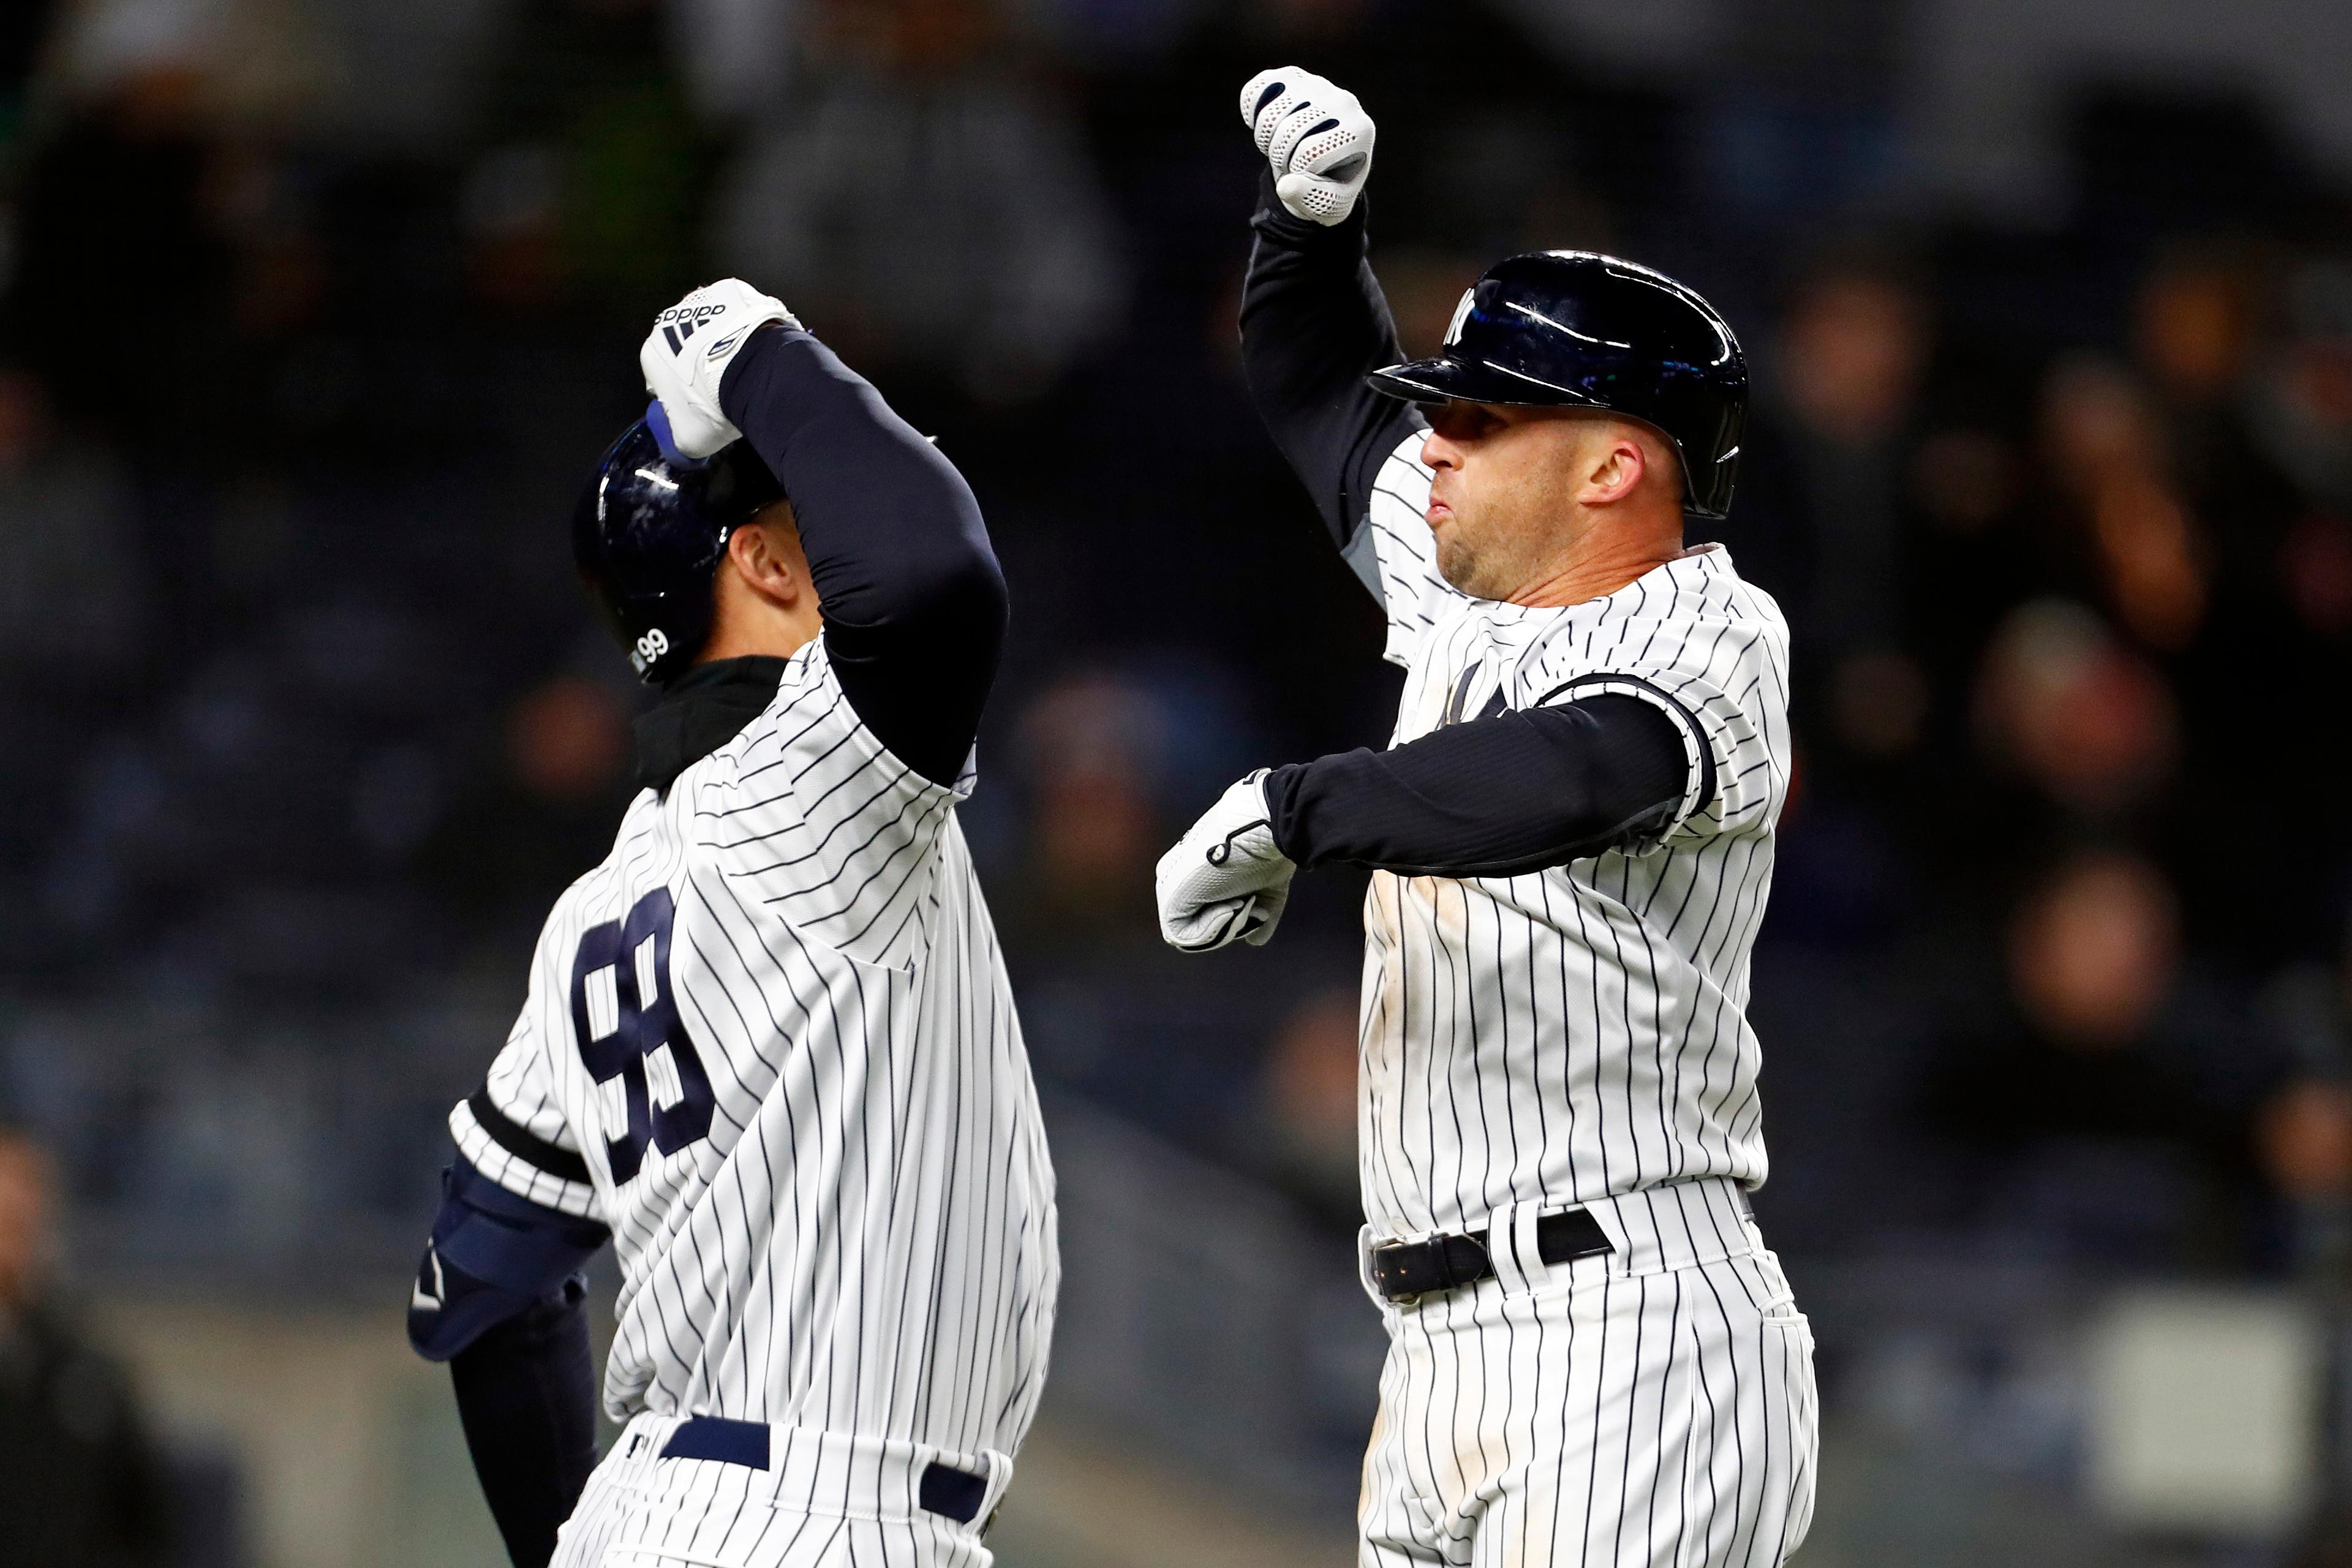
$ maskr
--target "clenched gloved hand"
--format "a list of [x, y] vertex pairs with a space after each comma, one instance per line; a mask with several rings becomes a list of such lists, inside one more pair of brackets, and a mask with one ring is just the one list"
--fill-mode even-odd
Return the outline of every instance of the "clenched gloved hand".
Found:
[[726, 279], [693, 290], [676, 305], [661, 312], [641, 347], [639, 358], [648, 392], [656, 398], [664, 421], [656, 421], [656, 432], [677, 455], [691, 459], [707, 458], [742, 436], [727, 418], [719, 403], [721, 382], [729, 363], [756, 329], [774, 321], [798, 328], [801, 324], [779, 300], [738, 279]]
[[1267, 771], [1261, 769], [1233, 785], [1159, 861], [1155, 875], [1161, 934], [1170, 944], [1186, 952], [1211, 952], [1237, 940], [1261, 946], [1270, 938], [1285, 905], [1297, 866], [1275, 845], [1264, 787]]
[[1370, 173], [1376, 135], [1374, 123], [1353, 94], [1314, 73], [1286, 66], [1261, 72], [1245, 84], [1239, 102], [1243, 118], [1251, 128], [1258, 149], [1268, 157], [1279, 199], [1292, 216], [1332, 226], [1345, 220], [1354, 207]]

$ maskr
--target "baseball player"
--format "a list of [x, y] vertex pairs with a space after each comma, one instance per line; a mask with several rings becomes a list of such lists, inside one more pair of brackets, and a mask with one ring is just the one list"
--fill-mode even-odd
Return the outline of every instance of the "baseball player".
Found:
[[1192, 952], [1269, 939], [1296, 871], [1335, 861], [1372, 867], [1360, 1040], [1364, 1277], [1391, 1338], [1359, 1511], [1364, 1564], [1769, 1565], [1804, 1537], [1814, 1491], [1815, 1411], [1810, 1331], [1744, 1198], [1767, 1175], [1757, 1092], [1759, 1046], [1743, 1013], [1789, 772], [1786, 625], [1717, 546], [1685, 547], [1685, 517], [1722, 518], [1731, 496], [1746, 392], [1745, 364], [1729, 327], [1696, 293], [1652, 270], [1602, 255], [1547, 251], [1502, 260], [1465, 294], [1438, 357], [1404, 363], [1366, 253], [1363, 193], [1375, 126], [1350, 93], [1288, 68], [1254, 78], [1240, 105], [1267, 161], [1241, 321], [1252, 393], [1344, 555], [1386, 612], [1388, 658], [1408, 671], [1391, 745], [1256, 773], [1233, 786], [1160, 862], [1157, 896], [1167, 940]]
[[[955, 808], [972, 788], [971, 744], [1005, 631], [1005, 588], [972, 496], [955, 469], [773, 300], [731, 279], [698, 290], [658, 318], [639, 356], [656, 404], [608, 450], [574, 514], [574, 549], [585, 580], [641, 676], [664, 694], [637, 727], [641, 784], [608, 858], [560, 898], [540, 940], [521, 1014], [481, 1088], [451, 1113], [457, 1151], [412, 1300], [410, 1336], [425, 1357], [449, 1361], [476, 1468], [518, 1565], [973, 1565], [1042, 1389], [1058, 1276], [1053, 1185], [1019, 1024]], [[597, 1465], [581, 1266], [609, 1239], [623, 1275], [603, 1401], [624, 1432]]]

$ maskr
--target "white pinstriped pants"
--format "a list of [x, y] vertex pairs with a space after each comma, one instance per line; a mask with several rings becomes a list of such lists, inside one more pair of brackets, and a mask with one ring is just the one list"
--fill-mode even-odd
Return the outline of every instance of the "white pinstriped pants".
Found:
[[[771, 1427], [771, 1469], [764, 1471], [714, 1460], [659, 1457], [680, 1418], [641, 1414], [631, 1421], [590, 1479], [572, 1518], [562, 1528], [550, 1568], [991, 1568], [992, 1554], [982, 1544], [981, 1531], [1009, 1487], [1013, 1464], [1005, 1455], [953, 1455], [922, 1445], [782, 1426]], [[916, 1503], [918, 1477], [937, 1458], [990, 1480], [972, 1525], [924, 1510]]]
[[1381, 1303], [1391, 1338], [1360, 1503], [1360, 1568], [1774, 1568], [1803, 1541], [1813, 1507], [1818, 1429], [1811, 1332], [1780, 1268], [1728, 1183], [1707, 1180], [1659, 1188], [1591, 1205], [1616, 1251], [1557, 1267], [1541, 1264], [1533, 1247], [1534, 1205], [1514, 1205], [1494, 1216], [1498, 1278], [1397, 1307]]

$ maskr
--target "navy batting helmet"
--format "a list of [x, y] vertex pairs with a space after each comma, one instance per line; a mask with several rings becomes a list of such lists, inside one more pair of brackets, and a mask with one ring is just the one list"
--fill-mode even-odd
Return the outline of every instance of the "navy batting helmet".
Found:
[[1375, 391], [1410, 401], [1585, 407], [1612, 411], [1653, 426], [1673, 441], [1684, 467], [1685, 511], [1708, 520], [1726, 517], [1733, 490], [1748, 384], [1744, 358], [1728, 324], [1700, 295], [1669, 277], [1631, 262], [1591, 252], [1549, 251], [1516, 255], [1491, 267], [1462, 298], [1438, 357], [1388, 366], [1368, 377]]
[[736, 441], [705, 462], [692, 463], [667, 456], [646, 421], [638, 421], [608, 447], [573, 511], [573, 549], [580, 572], [604, 620], [643, 680], [658, 685], [688, 668], [709, 637], [713, 612], [712, 579], [732, 531], [784, 492], [748, 441]]

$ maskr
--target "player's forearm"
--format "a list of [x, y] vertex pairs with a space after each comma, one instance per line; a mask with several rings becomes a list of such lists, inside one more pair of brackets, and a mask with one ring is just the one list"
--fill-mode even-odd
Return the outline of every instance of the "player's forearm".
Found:
[[1605, 694], [1566, 705], [1459, 722], [1387, 752], [1354, 751], [1272, 771], [1265, 784], [1275, 843], [1300, 867], [1345, 862], [1413, 875], [1512, 875], [1553, 867], [1615, 847], [1662, 821], [1685, 797], [1689, 769], [1679, 731], [1658, 709], [1637, 698]]
[[727, 369], [721, 405], [775, 474], [790, 499], [824, 614], [826, 647], [843, 687], [864, 722], [904, 762], [935, 781], [952, 781], [972, 742], [1003, 646], [1010, 601], [975, 499], [953, 464], [890, 409], [873, 387], [806, 331], [774, 325], [759, 331]]
[[551, 1299], [488, 1330], [450, 1361], [451, 1373], [462, 1422], [478, 1479], [515, 1568], [543, 1568], [553, 1554], [558, 1529], [571, 1514], [596, 1462], [593, 1373], [583, 1286], [573, 1279]]
[[1344, 549], [1362, 524], [1380, 466], [1415, 426], [1411, 406], [1380, 395], [1364, 384], [1365, 373], [1403, 358], [1384, 297], [1366, 258], [1366, 204], [1360, 200], [1347, 220], [1328, 227], [1291, 216], [1276, 197], [1271, 174], [1261, 177], [1253, 248], [1240, 310], [1243, 360], [1253, 400], [1278, 447], [1308, 489], [1336, 544]]

